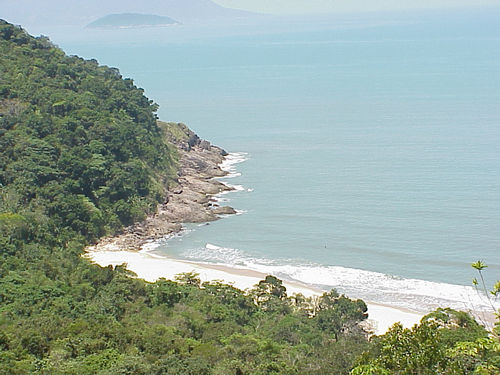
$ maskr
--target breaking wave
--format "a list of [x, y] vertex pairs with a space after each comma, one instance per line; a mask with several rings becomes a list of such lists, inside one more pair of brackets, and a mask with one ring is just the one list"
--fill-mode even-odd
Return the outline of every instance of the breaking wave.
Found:
[[460, 310], [490, 311], [491, 307], [485, 295], [470, 286], [459, 285], [407, 278], [376, 272], [338, 266], [332, 266], [316, 264], [298, 264], [297, 261], [284, 259], [278, 260], [251, 257], [241, 250], [207, 243], [204, 248], [192, 249], [182, 255], [189, 259], [209, 263], [214, 263], [239, 268], [245, 268], [268, 274], [273, 274], [286, 280], [299, 281], [319, 288], [326, 291], [333, 288], [354, 298], [360, 298], [397, 307], [424, 312], [440, 307], [449, 307]]

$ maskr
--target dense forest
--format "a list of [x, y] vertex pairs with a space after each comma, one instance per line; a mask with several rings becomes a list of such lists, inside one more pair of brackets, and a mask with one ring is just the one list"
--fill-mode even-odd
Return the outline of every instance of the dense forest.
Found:
[[153, 213], [176, 175], [177, 154], [157, 125], [156, 107], [130, 79], [123, 79], [117, 69], [101, 66], [95, 61], [66, 55], [45, 37], [34, 38], [18, 27], [0, 20], [0, 374], [167, 374], [171, 375], [248, 374], [498, 374], [500, 370], [499, 326], [489, 333], [465, 312], [441, 309], [423, 318], [420, 325], [406, 330], [397, 323], [386, 335], [370, 337], [360, 324], [367, 316], [366, 303], [339, 295], [333, 290], [316, 298], [289, 295], [279, 279], [269, 275], [250, 291], [244, 292], [219, 282], [201, 283], [196, 274], [179, 275], [177, 281], [161, 280], [151, 284], [137, 279], [122, 266], [104, 268], [91, 264], [82, 257], [85, 246]]

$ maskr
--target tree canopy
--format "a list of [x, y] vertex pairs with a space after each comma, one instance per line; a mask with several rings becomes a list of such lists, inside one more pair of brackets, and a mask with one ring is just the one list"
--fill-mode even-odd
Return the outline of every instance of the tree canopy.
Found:
[[123, 79], [117, 69], [101, 66], [94, 60], [85, 60], [75, 56], [67, 56], [45, 37], [33, 38], [20, 28], [0, 22], [0, 213], [37, 213], [26, 217], [27, 221], [36, 221], [39, 226], [37, 236], [48, 235], [57, 231], [76, 232], [89, 240], [94, 240], [121, 227], [141, 219], [156, 208], [156, 204], [163, 198], [169, 175], [174, 171], [175, 152], [164, 140], [156, 122], [157, 105], [144, 96], [142, 89], [136, 87], [131, 79]]

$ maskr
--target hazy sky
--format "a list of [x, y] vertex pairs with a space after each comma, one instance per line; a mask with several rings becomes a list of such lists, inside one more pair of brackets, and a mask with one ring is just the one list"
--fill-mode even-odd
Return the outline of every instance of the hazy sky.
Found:
[[221, 5], [229, 7], [261, 12], [282, 14], [299, 13], [315, 13], [338, 12], [363, 11], [377, 11], [415, 9], [422, 9], [443, 8], [472, 6], [477, 7], [483, 6], [500, 5], [500, 0], [212, 0]]

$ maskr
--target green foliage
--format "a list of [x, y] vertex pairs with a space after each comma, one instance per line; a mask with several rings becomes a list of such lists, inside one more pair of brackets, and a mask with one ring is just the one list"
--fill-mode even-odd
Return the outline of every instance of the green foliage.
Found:
[[500, 281], [497, 280], [493, 287], [488, 291], [483, 275], [482, 271], [488, 266], [481, 261], [477, 261], [471, 265], [474, 269], [476, 269], [480, 277], [481, 286], [475, 277], [473, 280], [473, 284], [476, 289], [479, 293], [478, 287], [481, 287], [485, 294], [485, 296], [491, 306], [492, 312], [496, 315], [497, 319], [494, 327], [492, 330], [492, 334], [494, 334], [498, 340], [500, 336], [500, 310], [496, 309], [494, 303], [497, 301], [500, 294]]
[[419, 325], [415, 325], [412, 329], [405, 329], [399, 324], [395, 324], [385, 335], [374, 338], [372, 347], [360, 357], [359, 364], [350, 374], [356, 375], [383, 374], [413, 375], [438, 374], [454, 375], [479, 374], [497, 374], [500, 368], [500, 343], [496, 337], [488, 337], [488, 332], [466, 313], [453, 310], [449, 309], [439, 309], [432, 313], [425, 316]]
[[477, 323], [468, 313], [447, 308], [440, 308], [435, 311], [423, 317], [422, 321], [435, 322], [440, 329], [440, 340], [447, 346], [453, 346], [456, 342], [473, 341], [480, 338], [485, 338], [489, 335], [485, 328]]
[[[167, 175], [174, 170], [175, 155], [164, 140], [162, 133], [156, 122], [156, 105], [143, 95], [143, 90], [136, 87], [131, 79], [122, 79], [117, 69], [99, 66], [95, 60], [87, 61], [74, 56], [67, 56], [44, 37], [33, 38], [19, 28], [1, 21], [0, 30], [0, 193], [14, 195], [20, 207], [29, 212], [39, 208], [38, 214], [33, 217], [34, 223], [48, 221], [46, 229], [61, 228], [76, 232], [92, 241], [105, 234], [142, 219], [156, 208], [157, 201], [161, 200], [168, 183]], [[0, 214], [11, 212], [0, 200]], [[47, 231], [43, 236], [52, 236]]]
[[487, 268], [487, 265], [486, 265], [481, 261], [480, 260], [471, 264], [472, 267], [477, 270], [480, 271], [485, 270], [483, 269]]
[[[294, 299], [286, 297], [274, 301], [276, 309], [270, 310], [261, 308], [254, 303], [252, 295], [220, 282], [199, 283], [196, 274], [179, 275], [180, 283], [162, 279], [152, 284], [134, 278], [121, 266], [103, 268], [91, 265], [79, 257], [77, 251], [68, 253], [68, 249], [38, 247], [36, 252], [20, 251], [15, 260], [10, 257], [1, 266], [0, 291], [0, 373], [11, 373], [17, 367], [22, 368], [19, 373], [82, 374], [224, 374], [231, 373], [254, 374], [347, 374], [356, 356], [367, 342], [362, 331], [337, 332], [336, 338], [330, 331], [323, 330], [314, 316], [309, 316], [305, 310], [294, 305]], [[357, 310], [357, 303], [352, 300], [352, 309]], [[306, 299], [309, 305], [314, 299]]]
[[362, 365], [358, 366], [354, 369], [351, 371], [351, 375], [390, 375], [390, 372], [384, 368], [381, 367], [373, 364], [368, 364], [370, 365]]

